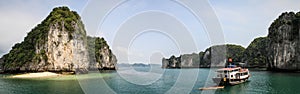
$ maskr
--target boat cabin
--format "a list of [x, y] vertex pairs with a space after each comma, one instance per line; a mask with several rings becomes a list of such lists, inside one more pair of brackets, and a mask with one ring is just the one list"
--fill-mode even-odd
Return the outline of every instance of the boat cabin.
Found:
[[245, 82], [249, 79], [250, 75], [249, 71], [250, 70], [239, 67], [235, 66], [237, 65], [232, 65], [233, 60], [232, 59], [230, 56], [228, 60], [229, 66], [228, 64], [227, 68], [223, 68], [216, 70], [217, 74], [217, 77], [214, 77], [213, 80], [216, 84], [221, 85], [234, 85], [239, 84]]
[[217, 77], [223, 78], [236, 79], [240, 79], [241, 76], [248, 75], [248, 69], [243, 69], [240, 67], [237, 67], [233, 68], [225, 68], [219, 69], [215, 72], [217, 72]]

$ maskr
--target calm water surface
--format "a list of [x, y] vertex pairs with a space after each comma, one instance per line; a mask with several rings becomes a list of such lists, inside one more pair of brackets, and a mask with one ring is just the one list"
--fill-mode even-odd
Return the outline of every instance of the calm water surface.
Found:
[[98, 72], [82, 75], [72, 75], [64, 76], [56, 78], [46, 78], [24, 79], [9, 78], [10, 75], [0, 75], [0, 94], [73, 94], [96, 93], [105, 94], [110, 93], [133, 94], [144, 94], [167, 93], [190, 93], [194, 94], [201, 93], [232, 94], [299, 94], [300, 90], [299, 86], [300, 84], [300, 73], [275, 73], [264, 71], [251, 71], [251, 76], [250, 81], [239, 85], [231, 86], [227, 86], [223, 89], [204, 91], [197, 90], [201, 87], [214, 85], [211, 80], [212, 79], [207, 79], [211, 70], [209, 69], [161, 69], [158, 67], [153, 67], [152, 69], [143, 67], [137, 67], [135, 68], [122, 68], [116, 72], [110, 73], [98, 73]]

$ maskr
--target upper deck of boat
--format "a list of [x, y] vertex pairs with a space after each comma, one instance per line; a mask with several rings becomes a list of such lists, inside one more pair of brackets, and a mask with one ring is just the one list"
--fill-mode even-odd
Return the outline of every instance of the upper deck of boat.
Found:
[[219, 71], [229, 71], [241, 69], [241, 67], [236, 67], [234, 68], [223, 68], [217, 70]]
[[217, 70], [218, 72], [229, 71], [229, 72], [233, 71], [246, 72], [248, 71], [248, 69], [244, 69], [240, 67], [231, 67], [227, 68], [222, 68]]

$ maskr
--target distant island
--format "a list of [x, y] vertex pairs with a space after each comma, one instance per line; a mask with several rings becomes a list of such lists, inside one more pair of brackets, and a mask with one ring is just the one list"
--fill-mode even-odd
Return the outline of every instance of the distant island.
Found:
[[[219, 45], [215, 45], [206, 49], [203, 53], [202, 51], [198, 53], [180, 55], [179, 57], [175, 57], [174, 55], [169, 58], [162, 58], [162, 68], [193, 68], [216, 67], [224, 67], [224, 65], [217, 65], [225, 62], [229, 57], [233, 58], [234, 62], [240, 63], [244, 62], [246, 67], [263, 67], [269, 70], [274, 71], [300, 71], [300, 16], [300, 12], [296, 13], [292, 12], [285, 12], [280, 15], [270, 26], [268, 36], [264, 37], [260, 37], [253, 40], [247, 48], [245, 48], [239, 45], [229, 44]], [[210, 66], [215, 65], [217, 66]]]
[[162, 66], [159, 64], [151, 64], [137, 63], [130, 64], [128, 63], [120, 63], [116, 65], [119, 67], [145, 67], [158, 66]]
[[30, 31], [21, 43], [16, 43], [8, 53], [1, 57], [0, 62], [0, 68], [3, 73], [11, 73], [34, 72], [56, 72], [58, 73], [63, 72], [86, 73], [90, 70], [115, 70], [116, 65], [117, 61], [116, 56], [112, 52], [109, 47], [109, 46], [103, 38], [87, 36], [86, 31], [79, 15], [75, 11], [71, 11], [68, 7], [63, 6], [54, 8], [50, 14], [39, 24]]
[[137, 63], [135, 63], [131, 65], [134, 67], [150, 67], [150, 64]]

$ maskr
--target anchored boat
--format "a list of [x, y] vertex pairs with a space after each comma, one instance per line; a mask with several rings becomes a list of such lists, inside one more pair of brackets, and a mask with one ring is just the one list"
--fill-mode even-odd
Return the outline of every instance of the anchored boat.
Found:
[[245, 82], [249, 79], [250, 75], [249, 71], [250, 70], [239, 67], [234, 66], [236, 65], [231, 65], [226, 68], [222, 68], [217, 70], [216, 73], [217, 71], [217, 77], [215, 77], [214, 76], [213, 81], [219, 85], [223, 86], [226, 85], [234, 85], [239, 84]]

